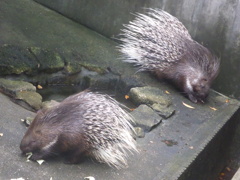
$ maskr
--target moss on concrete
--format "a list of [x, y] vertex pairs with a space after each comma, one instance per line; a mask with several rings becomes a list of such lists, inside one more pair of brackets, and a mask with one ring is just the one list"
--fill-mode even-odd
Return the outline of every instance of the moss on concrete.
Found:
[[81, 63], [82, 66], [88, 70], [91, 71], [97, 72], [97, 73], [102, 75], [106, 73], [106, 69], [105, 69], [101, 67], [93, 64], [87, 63]]
[[42, 97], [39, 93], [32, 91], [18, 91], [16, 94], [15, 98], [16, 100], [20, 100], [24, 102], [25, 104], [26, 102], [26, 107], [22, 102], [21, 105], [22, 105], [28, 109], [34, 108], [32, 109], [37, 110], [39, 110], [41, 107], [42, 101]]
[[137, 105], [142, 104], [152, 104], [157, 103], [163, 105], [167, 107], [171, 105], [172, 103], [170, 99], [167, 94], [164, 93], [161, 89], [153, 87], [147, 86], [143, 86], [145, 87], [140, 87], [132, 88], [129, 93], [130, 98], [134, 101], [133, 102], [137, 104]]
[[41, 108], [42, 100], [42, 98], [40, 94], [36, 92], [36, 87], [30, 83], [22, 81], [11, 80], [0, 78], [0, 89], [4, 94], [8, 95], [16, 101], [17, 103], [30, 110], [37, 110]]
[[31, 73], [33, 69], [37, 67], [38, 64], [35, 58], [27, 49], [21, 48], [18, 46], [12, 45], [8, 45], [6, 44], [0, 47], [0, 75], [15, 74], [27, 73]]
[[82, 66], [77, 62], [69, 62], [65, 67], [65, 71], [69, 74], [75, 74], [81, 72], [81, 68]]
[[16, 95], [17, 92], [22, 91], [36, 91], [36, 87], [34, 86], [30, 83], [22, 81], [10, 80], [2, 78], [0, 78], [0, 89], [5, 93], [9, 95]]
[[38, 47], [30, 47], [29, 50], [35, 57], [38, 63], [38, 70], [50, 73], [53, 72], [55, 72], [61, 69], [63, 69], [64, 65], [64, 61], [60, 55], [57, 52], [53, 51], [52, 51]]

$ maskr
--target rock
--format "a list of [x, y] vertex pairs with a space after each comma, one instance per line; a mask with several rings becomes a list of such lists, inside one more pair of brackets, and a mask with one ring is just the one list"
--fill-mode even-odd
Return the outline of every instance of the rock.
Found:
[[43, 49], [38, 47], [31, 47], [27, 49], [34, 55], [37, 60], [38, 64], [38, 70], [50, 73], [55, 72], [59, 70], [64, 68], [64, 61], [61, 56], [57, 52], [48, 50], [47, 49]]
[[132, 99], [134, 103], [138, 105], [141, 104], [152, 104], [157, 103], [169, 107], [172, 103], [168, 95], [163, 92], [163, 91], [158, 88], [146, 86], [144, 87], [140, 87], [132, 88], [129, 93], [130, 98]]
[[84, 62], [86, 63], [81, 63], [81, 66], [90, 71], [96, 72], [100, 75], [102, 75], [106, 73], [107, 71], [103, 68], [102, 68], [99, 66], [97, 66], [93, 64], [88, 63]]
[[0, 78], [0, 88], [3, 93], [12, 97], [14, 101], [27, 109], [34, 111], [40, 109], [41, 107], [42, 102], [42, 98], [41, 95], [36, 92], [36, 87], [30, 83], [22, 81], [9, 80], [7, 79]]
[[42, 97], [39, 93], [32, 91], [21, 91], [17, 92], [15, 97], [14, 97], [17, 103], [23, 106], [27, 109], [32, 110], [32, 109], [35, 110], [39, 110], [41, 107], [42, 101]]
[[62, 53], [61, 55], [64, 59], [65, 63], [65, 67], [64, 68], [65, 72], [69, 75], [75, 74], [81, 72], [82, 67], [81, 63], [83, 59], [81, 55], [79, 53], [69, 52], [67, 53]]
[[140, 127], [135, 127], [134, 129], [137, 137], [140, 138], [144, 138], [145, 137], [145, 133], [143, 129]]
[[168, 107], [164, 105], [162, 105], [158, 103], [153, 103], [155, 104], [151, 105], [151, 108], [156, 111], [159, 115], [166, 119], [173, 115], [175, 111], [175, 109], [171, 106]]
[[65, 66], [64, 68], [68, 75], [69, 74], [70, 75], [75, 74], [81, 72], [81, 68], [82, 66], [77, 62], [68, 62]]
[[105, 68], [99, 66], [94, 63], [90, 63], [88, 59], [89, 58], [84, 57], [80, 52], [71, 51], [67, 51], [67, 52], [61, 54], [61, 55], [64, 59], [65, 63], [65, 71], [69, 74], [75, 74], [81, 72], [82, 68], [84, 68], [88, 70], [89, 71], [95, 72], [98, 74], [102, 75], [106, 73], [107, 72]]
[[36, 87], [30, 83], [23, 81], [10, 80], [2, 78], [0, 78], [0, 89], [6, 94], [11, 96], [15, 96], [17, 92], [22, 91], [36, 91]]
[[[0, 75], [22, 74], [23, 73], [30, 75], [35, 75], [40, 72], [43, 71], [49, 73], [56, 72], [64, 68], [65, 64], [64, 60], [62, 58], [58, 52], [37, 47], [24, 48], [19, 46], [11, 45], [4, 45], [0, 47]], [[76, 67], [75, 63], [73, 66]]]
[[144, 131], [148, 132], [156, 126], [162, 121], [162, 118], [149, 107], [146, 105], [141, 105], [133, 111], [131, 113], [132, 115], [135, 119], [136, 125], [142, 128], [143, 128]]
[[34, 68], [37, 68], [38, 64], [37, 60], [36, 59], [27, 49], [28, 48], [22, 48], [18, 46], [12, 45], [4, 45], [0, 47], [0, 75], [17, 74], [26, 73], [28, 74], [32, 72]]

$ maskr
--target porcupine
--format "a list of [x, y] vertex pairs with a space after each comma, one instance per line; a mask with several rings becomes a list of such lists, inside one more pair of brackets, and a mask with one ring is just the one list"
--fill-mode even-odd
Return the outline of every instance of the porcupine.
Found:
[[126, 28], [122, 30], [122, 36], [119, 40], [123, 42], [117, 47], [122, 54], [122, 60], [140, 66], [139, 71], [148, 71], [152, 72], [160, 79], [168, 79], [187, 95], [190, 100], [195, 103], [200, 102], [204, 102], [209, 92], [210, 87], [213, 81], [217, 77], [219, 70], [220, 60], [206, 48], [192, 39], [188, 31], [182, 23], [177, 18], [162, 10], [156, 9], [149, 9], [148, 14], [136, 14], [136, 18], [124, 27]]
[[43, 109], [39, 111], [27, 131], [21, 142], [20, 147], [21, 151], [24, 153], [32, 152], [31, 160], [45, 159], [53, 155], [65, 154], [65, 163], [79, 163], [83, 156], [89, 156], [94, 158], [100, 162], [102, 162], [114, 167], [119, 168], [127, 167], [127, 158], [129, 153], [137, 152], [135, 140], [132, 136], [134, 132], [132, 124], [133, 120], [131, 116], [127, 112], [121, 108], [121, 104], [109, 96], [98, 93], [88, 92], [83, 91], [83, 92], [71, 96], [59, 103], [48, 109]]

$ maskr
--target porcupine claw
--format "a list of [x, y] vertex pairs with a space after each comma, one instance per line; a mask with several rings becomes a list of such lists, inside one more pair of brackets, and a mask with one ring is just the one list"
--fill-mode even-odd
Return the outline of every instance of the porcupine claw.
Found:
[[188, 94], [188, 98], [194, 103], [197, 103], [198, 102], [197, 98], [195, 98], [192, 94]]

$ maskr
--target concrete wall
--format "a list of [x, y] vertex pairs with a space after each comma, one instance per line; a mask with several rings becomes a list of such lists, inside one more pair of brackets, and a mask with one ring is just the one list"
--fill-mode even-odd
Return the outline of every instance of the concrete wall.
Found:
[[221, 57], [222, 63], [220, 75], [213, 85], [215, 89], [228, 95], [235, 95], [238, 99], [240, 96], [240, 28], [240, 0], [157, 0], [99, 0], [95, 1], [91, 0], [34, 0], [94, 30], [105, 36], [112, 38], [118, 35], [121, 28], [123, 28], [122, 24], [126, 23], [134, 17], [132, 13], [145, 11], [144, 7], [160, 8], [165, 10], [180, 19], [187, 28], [194, 39], [202, 43]]

